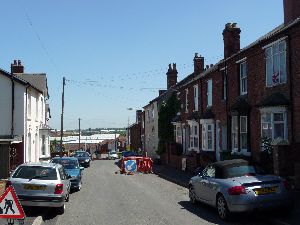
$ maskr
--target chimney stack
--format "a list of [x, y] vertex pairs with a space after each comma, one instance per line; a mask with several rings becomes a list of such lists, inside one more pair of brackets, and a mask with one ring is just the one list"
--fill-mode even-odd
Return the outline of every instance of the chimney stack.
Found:
[[173, 86], [177, 83], [177, 75], [178, 73], [176, 67], [176, 63], [173, 63], [173, 69], [170, 63], [169, 66], [167, 74], [166, 72], [167, 78], [167, 89], [168, 89]]
[[285, 0], [283, 1], [284, 9], [284, 21], [285, 25], [291, 22], [297, 18], [300, 17], [300, 1], [298, 0]]
[[204, 70], [204, 57], [200, 56], [202, 55], [198, 56], [198, 53], [195, 53], [194, 60], [194, 74], [195, 76], [203, 72]]
[[21, 62], [21, 60], [14, 60], [14, 61], [11, 65], [11, 73], [13, 74], [20, 73], [24, 73], [24, 67]]
[[240, 28], [236, 26], [238, 24], [234, 23], [228, 23], [225, 25], [225, 29], [223, 31], [224, 49], [224, 57], [225, 59], [231, 56], [236, 53], [240, 50], [240, 32], [241, 32]]
[[141, 123], [142, 119], [142, 110], [136, 110], [136, 123], [139, 123], [137, 124]]
[[166, 92], [166, 90], [159, 90], [159, 96]]

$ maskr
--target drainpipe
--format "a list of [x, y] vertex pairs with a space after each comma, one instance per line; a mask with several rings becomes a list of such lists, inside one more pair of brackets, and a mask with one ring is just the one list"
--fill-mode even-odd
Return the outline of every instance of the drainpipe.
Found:
[[26, 148], [27, 150], [27, 119], [28, 103], [28, 88], [30, 87], [29, 83], [26, 87], [26, 92], [25, 96], [26, 94], [25, 105], [25, 113], [24, 117], [25, 121], [25, 133], [24, 137], [25, 135], [24, 140], [24, 162], [26, 162], [26, 154], [27, 156], [26, 152], [27, 154]]
[[12, 97], [11, 102], [12, 100], [11, 116], [12, 117], [11, 124], [11, 138], [15, 137], [14, 136], [14, 116], [15, 100], [15, 86], [13, 74], [11, 72], [11, 76], [12, 90], [11, 88], [12, 93]]
[[[291, 57], [290, 56], [288, 60], [289, 61], [288, 65], [290, 80], [289, 82], [290, 86], [290, 98], [291, 102], [290, 106], [291, 114], [291, 140], [293, 144], [294, 142], [294, 124], [293, 101], [293, 78], [291, 61]], [[288, 50], [289, 56], [291, 55], [291, 44], [290, 46], [291, 41], [290, 34], [288, 37]]]

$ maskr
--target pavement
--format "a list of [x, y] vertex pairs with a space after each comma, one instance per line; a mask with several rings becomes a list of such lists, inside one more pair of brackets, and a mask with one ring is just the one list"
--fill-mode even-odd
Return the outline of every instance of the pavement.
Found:
[[[152, 171], [160, 177], [177, 184], [183, 187], [188, 187], [188, 185], [190, 178], [195, 175], [189, 172], [185, 172], [169, 166], [163, 165], [159, 165], [155, 164]], [[270, 218], [266, 218], [267, 223], [273, 225], [299, 225], [300, 223], [300, 190], [295, 190], [294, 195], [295, 203], [295, 207], [293, 211], [287, 215], [283, 216], [284, 215], [278, 216], [280, 215], [271, 215]]]

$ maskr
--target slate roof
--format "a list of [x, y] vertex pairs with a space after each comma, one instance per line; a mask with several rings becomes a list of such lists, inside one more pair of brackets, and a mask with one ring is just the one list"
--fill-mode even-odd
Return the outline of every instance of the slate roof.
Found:
[[265, 97], [264, 97], [258, 105], [259, 107], [276, 106], [288, 106], [289, 104], [289, 100], [282, 94], [283, 93], [277, 92]]
[[246, 112], [250, 110], [251, 109], [251, 105], [249, 104], [246, 96], [239, 96], [231, 107], [231, 111], [236, 111], [240, 112], [241, 111]]
[[49, 98], [47, 82], [47, 78], [45, 73], [33, 74], [27, 74], [23, 73], [25, 74], [15, 74], [14, 76], [18, 78], [26, 81], [35, 88], [39, 90], [41, 92], [45, 94], [46, 95], [44, 96]]

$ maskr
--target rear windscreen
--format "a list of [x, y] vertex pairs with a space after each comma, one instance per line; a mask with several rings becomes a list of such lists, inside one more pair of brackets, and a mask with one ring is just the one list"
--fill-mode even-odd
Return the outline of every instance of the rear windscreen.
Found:
[[240, 176], [251, 175], [256, 175], [257, 173], [255, 167], [250, 165], [245, 165], [245, 164], [243, 165], [234, 165], [226, 167], [224, 172], [225, 178], [240, 177]]
[[57, 180], [57, 175], [56, 170], [57, 169], [48, 167], [32, 166], [20, 166], [13, 175], [12, 177], [15, 178], [31, 179], [48, 180]]

